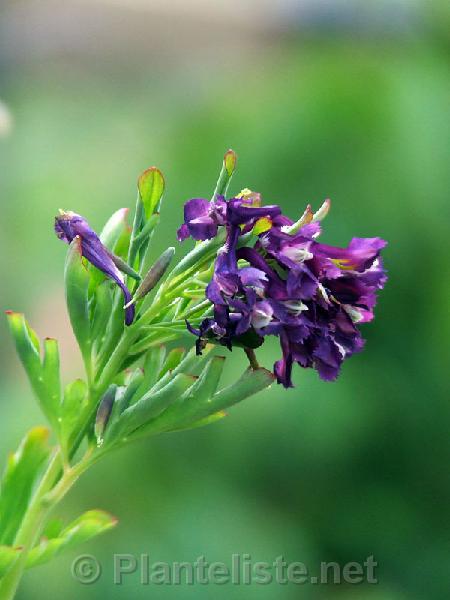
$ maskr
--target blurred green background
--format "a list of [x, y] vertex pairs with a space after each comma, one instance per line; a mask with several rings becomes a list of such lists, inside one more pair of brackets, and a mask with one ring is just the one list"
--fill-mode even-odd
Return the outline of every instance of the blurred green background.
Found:
[[[98, 464], [68, 497], [60, 510], [67, 519], [93, 507], [108, 509], [121, 520], [118, 529], [27, 575], [18, 599], [181, 598], [391, 600], [448, 598], [450, 497], [448, 380], [449, 282], [445, 244], [448, 230], [449, 146], [448, 130], [450, 17], [447, 2], [261, 1], [236, 2], [115, 0], [66, 2], [3, 1], [0, 10], [0, 307], [24, 311], [40, 335], [60, 338], [66, 380], [81, 374], [81, 366], [65, 312], [62, 283], [65, 250], [52, 232], [52, 218], [59, 207], [80, 211], [97, 229], [116, 208], [134, 205], [136, 175], [153, 164], [163, 169], [167, 183], [162, 224], [152, 249], [155, 255], [174, 240], [186, 198], [211, 194], [225, 149], [232, 147], [240, 159], [231, 192], [249, 186], [296, 219], [309, 201], [317, 208], [326, 196], [334, 201], [322, 240], [344, 246], [352, 236], [381, 236], [390, 242], [384, 256], [390, 279], [380, 298], [375, 322], [364, 327], [367, 349], [347, 362], [338, 383], [323, 384], [314, 372], [295, 370], [296, 389], [285, 391], [277, 386], [235, 408], [224, 422], [199, 430], [146, 440]], [[151, 561], [194, 561], [200, 555], [230, 564], [232, 553], [249, 553], [253, 560], [273, 561], [279, 554], [316, 572], [321, 561], [363, 561], [372, 554], [378, 563], [378, 585], [141, 586], [136, 575], [119, 587], [112, 584], [112, 553], [149, 553]], [[2, 321], [0, 325], [0, 451], [2, 462], [29, 426], [42, 421]], [[103, 563], [103, 576], [97, 584], [83, 587], [69, 575], [72, 559], [84, 551], [93, 554]], [[275, 342], [259, 351], [261, 362], [270, 367], [279, 352]], [[241, 354], [228, 356], [228, 378], [243, 367]]]

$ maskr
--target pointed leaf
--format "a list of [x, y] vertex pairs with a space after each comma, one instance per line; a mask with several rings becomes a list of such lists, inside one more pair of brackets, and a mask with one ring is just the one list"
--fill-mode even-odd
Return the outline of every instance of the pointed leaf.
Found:
[[88, 403], [88, 389], [86, 384], [82, 379], [77, 379], [67, 385], [65, 389], [61, 408], [60, 419], [60, 436], [61, 446], [66, 456], [68, 455], [71, 436], [77, 431], [77, 426], [83, 416]]
[[61, 397], [60, 359], [59, 356], [58, 341], [52, 338], [45, 338], [44, 343], [43, 376], [47, 392], [45, 400], [43, 398], [43, 402], [48, 417], [53, 426], [57, 427], [58, 419], [60, 413]]
[[185, 349], [183, 347], [179, 348], [174, 348], [169, 352], [162, 368], [158, 374], [158, 379], [161, 379], [165, 374], [173, 371], [180, 363], [185, 353]]
[[166, 347], [159, 345], [149, 350], [146, 355], [143, 366], [144, 372], [143, 379], [134, 396], [135, 401], [142, 397], [145, 393], [151, 389], [158, 379], [158, 374], [160, 373], [166, 354]]
[[196, 379], [191, 376], [183, 374], [178, 374], [165, 386], [157, 392], [150, 391], [142, 397], [139, 401], [132, 405], [123, 412], [116, 425], [112, 426], [110, 435], [111, 439], [115, 439], [119, 437], [125, 438], [132, 432], [145, 425], [151, 420], [179, 398], [192, 384]]
[[207, 363], [200, 376], [191, 387], [158, 417], [154, 422], [154, 429], [166, 431], [182, 428], [188, 424], [199, 420], [217, 411], [211, 409], [211, 399], [214, 395], [217, 389], [223, 370], [225, 362], [225, 358], [221, 356], [214, 356]]
[[74, 547], [94, 537], [107, 531], [112, 528], [117, 524], [117, 520], [109, 514], [103, 511], [97, 510], [92, 510], [85, 513], [60, 532], [58, 536], [50, 539], [43, 538], [39, 544], [30, 551], [27, 561], [27, 567], [30, 568], [47, 562], [67, 549]]
[[34, 487], [43, 466], [50, 454], [50, 448], [48, 444], [49, 430], [43, 427], [34, 427], [24, 438], [17, 451], [9, 456], [1, 484], [0, 493], [0, 544], [11, 545], [14, 541], [15, 536], [28, 506]]

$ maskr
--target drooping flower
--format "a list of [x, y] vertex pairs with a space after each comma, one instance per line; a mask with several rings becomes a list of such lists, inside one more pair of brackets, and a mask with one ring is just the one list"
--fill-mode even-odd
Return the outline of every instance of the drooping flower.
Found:
[[[124, 296], [125, 304], [130, 303], [132, 297], [130, 292], [124, 282], [123, 276], [114, 261], [114, 256], [102, 243], [98, 236], [90, 227], [88, 223], [82, 216], [70, 211], [67, 212], [61, 211], [59, 216], [55, 217], [55, 232], [59, 239], [69, 244], [77, 237], [80, 239], [82, 255], [94, 266], [115, 282], [121, 289]], [[129, 325], [134, 321], [135, 309], [133, 303], [125, 309], [125, 324]]]
[[[205, 319], [198, 329], [188, 327], [198, 336], [197, 349], [200, 353], [205, 340], [212, 338], [229, 348], [247, 343], [249, 347], [258, 347], [267, 335], [279, 336], [283, 357], [274, 364], [274, 372], [279, 383], [287, 387], [292, 387], [292, 367], [295, 362], [305, 368], [315, 368], [323, 380], [333, 380], [338, 376], [342, 362], [363, 347], [363, 340], [356, 324], [372, 320], [377, 290], [384, 286], [386, 278], [379, 252], [387, 243], [379, 238], [354, 238], [346, 249], [319, 244], [316, 240], [321, 231], [320, 222], [330, 209], [329, 199], [314, 214], [309, 204], [298, 221], [294, 222], [282, 214], [278, 206], [261, 206], [260, 195], [247, 190], [228, 201], [221, 197], [214, 202], [191, 200], [186, 203], [182, 240], [190, 235], [196, 239], [208, 239], [217, 235], [219, 226], [226, 226], [226, 242], [217, 255], [213, 277], [205, 292], [214, 307], [214, 317]], [[242, 236], [251, 231], [253, 235], [252, 245], [242, 245]]]

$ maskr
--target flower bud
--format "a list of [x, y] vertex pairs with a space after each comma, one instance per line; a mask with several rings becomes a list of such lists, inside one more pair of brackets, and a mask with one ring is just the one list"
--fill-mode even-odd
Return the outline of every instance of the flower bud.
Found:
[[236, 165], [237, 157], [236, 153], [232, 150], [230, 149], [225, 153], [224, 158], [224, 166], [226, 170], [229, 177], [231, 177], [235, 169]]
[[175, 247], [169, 247], [158, 259], [149, 270], [139, 286], [133, 298], [125, 307], [126, 308], [145, 296], [155, 287], [166, 271], [175, 253]]
[[114, 403], [117, 387], [116, 385], [111, 385], [101, 399], [97, 412], [94, 431], [97, 441], [97, 445], [100, 446], [103, 442], [103, 436], [111, 415]]

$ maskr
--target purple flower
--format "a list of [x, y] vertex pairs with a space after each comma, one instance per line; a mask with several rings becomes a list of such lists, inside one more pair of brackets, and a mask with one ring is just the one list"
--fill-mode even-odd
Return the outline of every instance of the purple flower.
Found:
[[[327, 214], [331, 203], [327, 200], [315, 214], [309, 205], [296, 223], [283, 215], [278, 206], [261, 206], [260, 196], [247, 191], [227, 201], [220, 197], [213, 203], [198, 199], [187, 201], [185, 208], [185, 222], [179, 233], [180, 238], [208, 239], [216, 235], [220, 226], [227, 227], [226, 242], [217, 254], [213, 277], [206, 290], [206, 295], [214, 307], [214, 316], [204, 320], [198, 329], [189, 329], [199, 337], [196, 348], [200, 352], [205, 339], [214, 339], [230, 349], [235, 345], [259, 346], [267, 335], [279, 336], [283, 357], [274, 364], [274, 372], [280, 384], [292, 388], [292, 368], [295, 362], [305, 368], [315, 368], [323, 380], [336, 380], [344, 360], [362, 348], [364, 343], [356, 324], [371, 321], [376, 300], [376, 292], [384, 286], [386, 278], [379, 252], [387, 243], [379, 238], [354, 238], [346, 249], [321, 244], [316, 241], [321, 232], [320, 220]], [[251, 230], [256, 241], [250, 246], [243, 245], [240, 238]]]
[[[55, 218], [55, 231], [58, 238], [69, 244], [77, 236], [80, 238], [82, 255], [93, 265], [101, 271], [108, 277], [117, 283], [123, 293], [126, 305], [130, 302], [132, 297], [124, 282], [123, 277], [113, 260], [110, 252], [102, 243], [97, 235], [90, 227], [86, 220], [81, 216], [70, 211], [68, 212], [63, 212]], [[135, 309], [133, 304], [125, 309], [125, 321], [126, 325], [130, 325], [134, 319]]]

